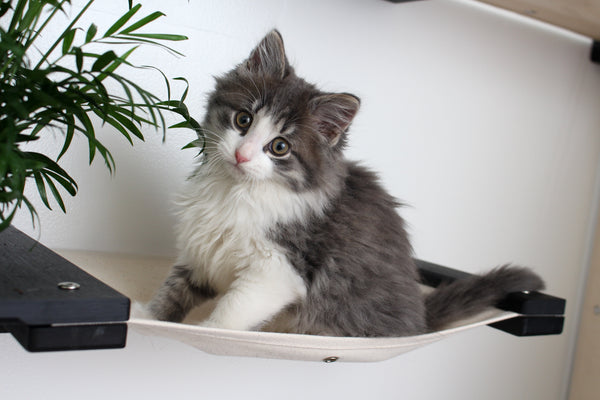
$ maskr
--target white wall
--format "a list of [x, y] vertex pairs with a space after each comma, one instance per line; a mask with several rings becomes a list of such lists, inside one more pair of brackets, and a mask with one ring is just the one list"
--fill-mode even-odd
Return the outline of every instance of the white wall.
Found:
[[[329, 90], [353, 92], [362, 98], [363, 108], [352, 129], [349, 156], [377, 169], [391, 192], [411, 205], [402, 211], [409, 222], [417, 257], [474, 272], [508, 261], [531, 265], [547, 280], [548, 292], [568, 299], [566, 330], [561, 336], [516, 338], [484, 326], [387, 362], [366, 365], [320, 364], [214, 357], [169, 341], [131, 335], [126, 350], [27, 355], [8, 335], [0, 335], [0, 398], [62, 398], [65, 390], [89, 398], [139, 398], [137, 390], [147, 398], [257, 398], [516, 399], [565, 399], [595, 201], [597, 168], [600, 151], [600, 67], [588, 62], [589, 40], [465, 1], [423, 1], [397, 5], [379, 0], [277, 1], [143, 1], [146, 13], [159, 8], [169, 16], [158, 24], [162, 30], [189, 35], [190, 40], [175, 46], [188, 56], [178, 60], [153, 49], [142, 54], [141, 62], [152, 62], [172, 77], [183, 75], [191, 81], [190, 105], [201, 120], [205, 94], [212, 86], [212, 75], [222, 73], [244, 58], [263, 34], [276, 25], [283, 34], [289, 55], [299, 74]], [[88, 169], [85, 151], [70, 154], [64, 165], [79, 180], [80, 192], [68, 205], [68, 214], [44, 212], [40, 203], [41, 241], [53, 247], [164, 255], [173, 255], [172, 217], [169, 211], [170, 198], [190, 169], [194, 152], [178, 150], [192, 138], [188, 131], [172, 131], [163, 145], [159, 134], [147, 131], [147, 141], [132, 148], [111, 132], [104, 135], [117, 160], [117, 176], [111, 179], [99, 161]], [[115, 2], [98, 2], [89, 17], [104, 29], [122, 10], [113, 10]], [[14, 225], [31, 233], [29, 216], [23, 211]], [[39, 145], [58, 153], [59, 139]], [[160, 91], [161, 77], [144, 76], [157, 82], [150, 85]]]

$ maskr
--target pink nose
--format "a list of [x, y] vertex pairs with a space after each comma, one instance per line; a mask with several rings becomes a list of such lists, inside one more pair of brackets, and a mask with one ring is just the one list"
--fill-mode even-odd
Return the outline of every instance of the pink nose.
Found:
[[244, 163], [249, 161], [249, 159], [242, 155], [239, 151], [240, 150], [236, 150], [235, 155], [236, 160], [238, 164]]

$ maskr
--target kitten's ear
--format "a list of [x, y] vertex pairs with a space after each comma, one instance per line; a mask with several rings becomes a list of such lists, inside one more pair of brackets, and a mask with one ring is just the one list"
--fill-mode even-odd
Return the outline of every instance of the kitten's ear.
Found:
[[353, 95], [345, 93], [339, 94], [328, 94], [319, 96], [311, 100], [310, 107], [318, 129], [328, 140], [331, 146], [336, 145], [339, 140], [349, 127], [360, 106], [360, 99]]
[[278, 31], [274, 29], [266, 35], [252, 52], [247, 60], [243, 64], [244, 67], [252, 72], [261, 73], [279, 78], [284, 78], [288, 63], [286, 57], [282, 36]]

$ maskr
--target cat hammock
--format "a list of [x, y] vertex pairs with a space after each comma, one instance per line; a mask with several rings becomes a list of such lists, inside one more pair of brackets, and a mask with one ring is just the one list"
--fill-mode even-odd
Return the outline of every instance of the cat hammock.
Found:
[[[521, 336], [559, 334], [563, 329], [565, 300], [536, 292], [511, 294], [496, 307], [441, 331], [416, 336], [388, 338], [354, 338], [239, 331], [200, 327], [192, 324], [202, 317], [202, 308], [181, 323], [174, 323], [135, 318], [128, 319], [129, 300], [146, 302], [168, 273], [170, 260], [162, 258], [136, 257], [77, 251], [61, 251], [63, 258], [11, 227], [0, 234], [0, 332], [10, 332], [27, 350], [36, 351], [124, 347], [128, 328], [141, 334], [163, 337], [183, 342], [210, 354], [330, 362], [337, 361], [368, 362], [385, 360], [471, 328], [487, 325]], [[431, 290], [441, 282], [466, 277], [467, 273], [416, 260], [427, 290]], [[74, 263], [84, 268], [87, 272], [75, 267]]]

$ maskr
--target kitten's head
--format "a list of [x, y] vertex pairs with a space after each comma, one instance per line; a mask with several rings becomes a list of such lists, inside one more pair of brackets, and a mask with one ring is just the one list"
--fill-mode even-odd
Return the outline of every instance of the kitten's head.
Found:
[[341, 167], [341, 152], [346, 140], [346, 132], [359, 108], [359, 98], [349, 94], [324, 93], [297, 76], [287, 60], [281, 35], [274, 29], [260, 42], [247, 59], [231, 71], [217, 79], [216, 89], [210, 96], [204, 126], [207, 136], [206, 151], [208, 162], [226, 170], [234, 179], [253, 181], [273, 180], [297, 190], [308, 190], [329, 182]]

